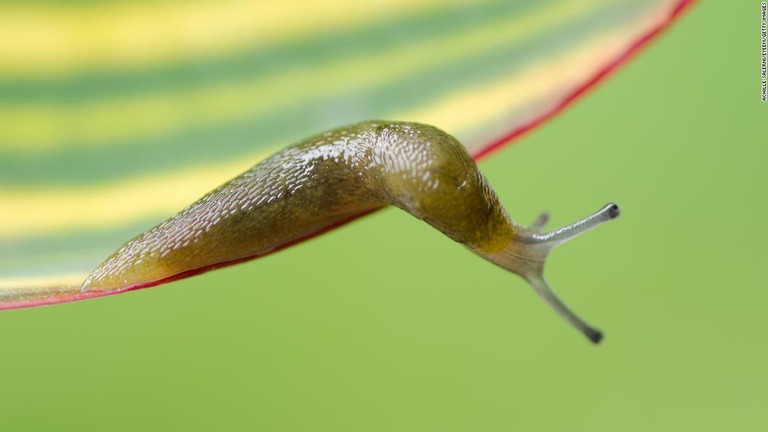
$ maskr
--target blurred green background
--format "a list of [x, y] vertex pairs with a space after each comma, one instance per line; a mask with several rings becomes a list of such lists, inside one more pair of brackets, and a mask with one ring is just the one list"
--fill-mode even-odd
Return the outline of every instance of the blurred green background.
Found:
[[764, 189], [768, 106], [759, 100], [759, 2], [702, 2], [611, 79], [556, 119], [480, 165], [515, 219], [527, 224], [543, 209], [552, 212], [551, 226], [563, 225], [615, 200], [624, 208], [622, 217], [555, 251], [546, 270], [551, 284], [578, 313], [607, 333], [604, 343], [596, 348], [563, 322], [519, 278], [494, 267], [403, 212], [390, 208], [324, 236], [272, 256], [152, 290], [55, 307], [1, 313], [0, 424], [3, 430], [208, 430], [449, 431], [566, 430], [570, 431], [759, 430], [766, 426], [768, 399], [768, 294], [764, 284], [765, 234], [760, 225], [768, 216]]

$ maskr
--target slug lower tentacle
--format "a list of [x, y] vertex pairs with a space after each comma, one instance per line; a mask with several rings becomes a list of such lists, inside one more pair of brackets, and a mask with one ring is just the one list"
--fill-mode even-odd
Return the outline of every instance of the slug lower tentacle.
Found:
[[147, 286], [263, 255], [383, 206], [394, 205], [423, 220], [486, 259], [523, 277], [556, 310], [595, 343], [602, 335], [575, 316], [554, 294], [543, 277], [543, 266], [548, 253], [555, 246], [619, 214], [617, 206], [610, 205], [586, 219], [548, 233], [540, 232], [547, 218], [544, 214], [528, 229], [514, 224], [465, 148], [453, 137], [432, 126], [412, 123], [371, 121], [333, 130], [313, 137], [281, 151], [208, 194], [168, 220], [128, 242], [91, 273], [82, 286], [82, 292], [125, 290]]

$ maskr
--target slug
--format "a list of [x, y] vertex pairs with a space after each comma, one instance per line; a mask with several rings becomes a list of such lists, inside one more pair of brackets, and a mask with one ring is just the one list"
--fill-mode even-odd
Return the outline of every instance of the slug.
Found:
[[599, 343], [602, 333], [588, 325], [563, 304], [551, 289], [543, 275], [544, 262], [554, 247], [620, 214], [618, 206], [610, 204], [588, 217], [550, 232], [541, 231], [548, 216], [542, 215], [533, 225], [526, 227], [515, 224], [465, 148], [452, 136], [432, 126], [405, 122], [368, 121], [319, 134], [278, 152], [244, 173], [214, 190], [166, 221], [131, 240], [110, 256], [87, 277], [81, 288], [82, 293], [121, 291], [150, 286], [264, 255], [387, 205], [393, 205], [424, 221], [485, 259], [524, 278], [543, 299], [592, 342]]

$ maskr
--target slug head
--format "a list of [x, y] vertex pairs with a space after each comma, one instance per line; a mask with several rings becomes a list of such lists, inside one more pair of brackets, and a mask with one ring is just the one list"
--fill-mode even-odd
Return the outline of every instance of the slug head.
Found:
[[606, 205], [598, 211], [573, 223], [548, 232], [541, 232], [548, 219], [548, 215], [543, 214], [529, 227], [515, 227], [515, 237], [501, 253], [484, 256], [490, 261], [524, 278], [539, 295], [546, 302], [568, 322], [580, 331], [592, 342], [596, 344], [602, 340], [603, 333], [587, 324], [566, 306], [552, 290], [543, 274], [544, 266], [547, 258], [552, 249], [565, 242], [596, 227], [604, 222], [618, 218], [620, 211], [618, 205], [611, 203]]

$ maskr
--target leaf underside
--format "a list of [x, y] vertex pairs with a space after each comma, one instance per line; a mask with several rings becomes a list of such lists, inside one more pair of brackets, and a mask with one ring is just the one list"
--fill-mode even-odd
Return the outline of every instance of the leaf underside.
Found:
[[405, 120], [433, 124], [456, 136], [478, 160], [554, 116], [619, 66], [664, 29], [693, 1], [685, 0], [504, 1], [456, 2], [388, 0], [372, 6], [350, 0], [334, 0], [319, 7], [280, 1], [263, 5], [251, 1], [203, 2], [111, 2], [104, 5], [0, 5], [0, 289], [0, 309], [58, 303], [125, 291], [80, 294], [79, 286], [87, 274], [124, 242], [167, 218], [207, 192], [282, 147], [323, 130], [367, 119]]

